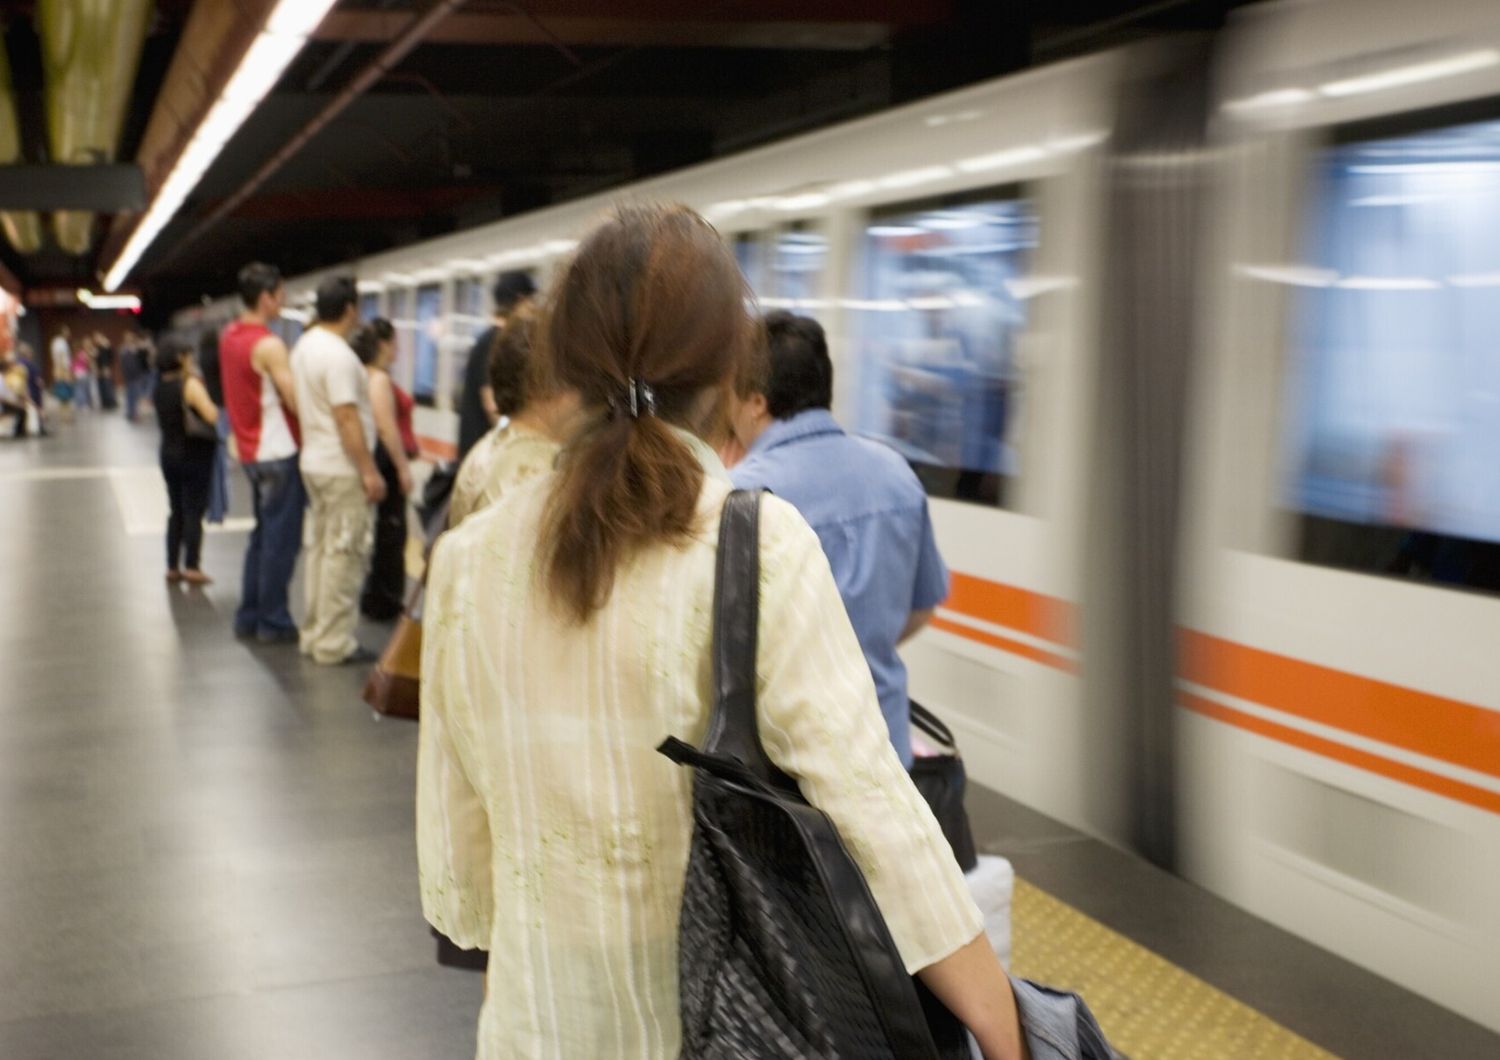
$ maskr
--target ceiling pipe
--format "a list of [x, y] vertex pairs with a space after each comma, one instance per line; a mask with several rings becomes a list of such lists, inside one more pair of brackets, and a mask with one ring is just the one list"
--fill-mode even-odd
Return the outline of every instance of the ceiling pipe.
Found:
[[[39, 0], [35, 15], [43, 55], [47, 123], [53, 162], [64, 164], [95, 164], [114, 161], [153, 9], [152, 0]], [[94, 213], [64, 210], [53, 217], [57, 241], [66, 252], [77, 255], [88, 253], [93, 241]]]
[[[0, 46], [0, 167], [23, 162], [18, 111], [7, 51]], [[23, 255], [32, 255], [41, 250], [43, 238], [41, 220], [37, 213], [30, 211], [0, 211], [0, 229], [15, 249]]]
[[467, 0], [436, 0], [428, 10], [417, 17], [325, 107], [252, 175], [237, 191], [226, 199], [176, 243], [162, 260], [167, 261], [195, 242], [246, 201], [334, 119], [378, 82], [424, 40], [442, 20], [462, 6]]

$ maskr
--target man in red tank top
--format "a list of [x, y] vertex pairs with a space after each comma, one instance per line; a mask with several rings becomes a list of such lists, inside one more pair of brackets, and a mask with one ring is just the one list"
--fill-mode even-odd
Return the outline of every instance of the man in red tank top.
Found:
[[248, 476], [254, 500], [255, 527], [250, 537], [244, 565], [241, 604], [235, 619], [236, 634], [269, 643], [295, 643], [300, 635], [288, 609], [288, 590], [300, 548], [306, 495], [297, 464], [300, 440], [296, 411], [296, 392], [286, 345], [268, 327], [280, 314], [283, 291], [282, 274], [273, 266], [253, 262], [239, 273], [239, 292], [245, 308], [240, 318], [226, 327], [220, 338], [220, 374], [237, 456]]

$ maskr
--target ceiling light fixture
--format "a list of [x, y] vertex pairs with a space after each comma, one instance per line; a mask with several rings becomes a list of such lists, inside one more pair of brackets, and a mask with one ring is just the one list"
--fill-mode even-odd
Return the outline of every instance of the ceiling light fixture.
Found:
[[246, 52], [217, 102], [208, 112], [106, 276], [105, 290], [116, 291], [149, 247], [176, 214], [220, 152], [278, 80], [337, 0], [278, 0], [263, 29]]

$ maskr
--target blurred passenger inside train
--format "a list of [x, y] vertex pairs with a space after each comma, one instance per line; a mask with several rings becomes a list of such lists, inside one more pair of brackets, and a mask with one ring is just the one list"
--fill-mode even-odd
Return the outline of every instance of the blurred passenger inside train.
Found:
[[732, 418], [735, 435], [746, 454], [730, 473], [739, 489], [766, 489], [795, 506], [818, 535], [873, 677], [892, 742], [907, 768], [913, 763], [906, 670], [896, 646], [919, 631], [948, 594], [948, 573], [936, 545], [926, 494], [912, 469], [897, 452], [879, 443], [847, 434], [832, 417], [833, 371], [824, 331], [816, 320], [779, 310], [765, 316], [766, 347], [739, 380]]
[[387, 490], [376, 510], [373, 553], [360, 601], [361, 613], [377, 621], [388, 621], [398, 616], [404, 607], [406, 591], [405, 555], [408, 525], [407, 501], [413, 489], [410, 461], [419, 454], [413, 423], [414, 398], [391, 379], [390, 370], [396, 355], [395, 328], [386, 318], [376, 318], [356, 329], [349, 343], [365, 367], [378, 442], [374, 458]]
[[488, 368], [490, 351], [494, 348], [496, 335], [505, 328], [508, 320], [518, 309], [535, 298], [536, 286], [530, 274], [524, 271], [511, 271], [500, 274], [493, 289], [494, 325], [478, 337], [467, 362], [460, 408], [458, 458], [461, 463], [473, 447], [499, 420], [500, 414], [489, 380]]
[[242, 268], [237, 281], [244, 310], [239, 319], [226, 326], [219, 339], [219, 373], [237, 457], [251, 485], [255, 525], [249, 539], [243, 571], [241, 603], [235, 618], [236, 635], [256, 638], [263, 643], [293, 643], [300, 638], [288, 606], [289, 587], [301, 547], [306, 493], [298, 470], [299, 434], [296, 389], [286, 345], [268, 327], [280, 315], [284, 286], [279, 268], [256, 262]]
[[[736, 259], [711, 227], [687, 208], [627, 206], [585, 239], [552, 297], [538, 342], [559, 385], [580, 395], [579, 425], [555, 472], [533, 480], [438, 540], [426, 603], [418, 777], [418, 841], [424, 914], [460, 947], [489, 949], [489, 989], [478, 1030], [481, 1057], [531, 1056], [540, 1041], [556, 1056], [674, 1059], [682, 1049], [677, 935], [693, 824], [691, 779], [655, 751], [668, 734], [701, 745], [713, 700], [711, 651], [718, 522], [732, 483], [709, 443], [747, 348], [759, 341]], [[950, 849], [883, 732], [873, 683], [816, 537], [790, 504], [766, 496], [760, 520], [759, 728], [768, 754], [836, 824], [863, 872], [903, 958], [978, 1037], [987, 1060], [1021, 1056], [1014, 999]]]
[[465, 459], [458, 474], [450, 510], [450, 527], [456, 527], [468, 516], [497, 502], [503, 494], [529, 479], [552, 470], [570, 420], [578, 409], [577, 395], [558, 388], [533, 351], [538, 319], [535, 310], [524, 306], [513, 314], [507, 326], [498, 332], [488, 358], [489, 384], [500, 418], [496, 426], [482, 438]]
[[303, 440], [299, 466], [309, 500], [305, 538], [305, 612], [300, 644], [302, 653], [321, 665], [374, 661], [374, 654], [361, 646], [355, 636], [361, 591], [373, 547], [374, 507], [386, 498], [386, 484], [375, 462], [376, 431], [368, 372], [347, 340], [358, 324], [358, 294], [354, 278], [345, 276], [324, 280], [316, 291], [316, 322], [298, 340], [291, 354]]
[[160, 464], [166, 484], [170, 507], [166, 544], [168, 582], [204, 585], [213, 580], [200, 567], [204, 515], [208, 505], [213, 468], [219, 442], [217, 430], [218, 412], [200, 376], [194, 371], [192, 347], [175, 338], [163, 344], [153, 402], [161, 431]]

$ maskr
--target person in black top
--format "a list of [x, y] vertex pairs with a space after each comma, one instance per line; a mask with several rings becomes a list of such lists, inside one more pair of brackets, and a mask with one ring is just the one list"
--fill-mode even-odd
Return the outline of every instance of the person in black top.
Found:
[[160, 460], [171, 508], [167, 531], [167, 581], [202, 585], [212, 582], [200, 569], [203, 518], [207, 508], [217, 445], [216, 425], [218, 414], [205, 386], [193, 369], [193, 350], [187, 343], [174, 339], [163, 344], [159, 361], [159, 378], [153, 399], [162, 433]]
[[495, 325], [479, 336], [470, 354], [465, 373], [460, 412], [458, 459], [460, 463], [474, 445], [492, 428], [499, 418], [488, 379], [489, 354], [497, 334], [511, 314], [522, 304], [536, 296], [536, 286], [529, 273], [522, 271], [503, 272], [497, 279], [493, 291]]
[[119, 408], [116, 393], [116, 352], [108, 337], [97, 331], [94, 335], [95, 351], [95, 363], [101, 410], [110, 411]]

